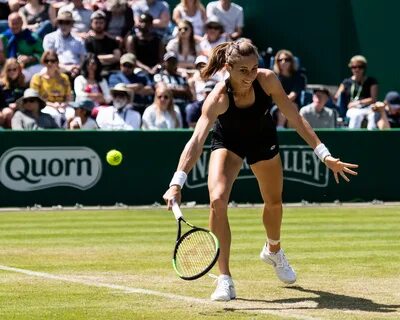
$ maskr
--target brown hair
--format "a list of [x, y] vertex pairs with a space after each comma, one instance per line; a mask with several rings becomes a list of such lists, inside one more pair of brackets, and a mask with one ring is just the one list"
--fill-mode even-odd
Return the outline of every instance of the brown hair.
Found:
[[208, 62], [201, 72], [202, 79], [207, 79], [220, 70], [227, 64], [232, 66], [239, 61], [241, 57], [255, 55], [258, 57], [258, 50], [249, 40], [245, 39], [241, 39], [237, 41], [225, 42], [215, 47], [212, 51]]
[[[45, 60], [46, 60], [50, 57], [48, 56], [53, 56], [57, 62], [58, 64], [59, 60], [58, 55], [56, 51], [52, 50], [47, 50], [43, 52], [40, 62], [44, 65], [46, 65]], [[63, 84], [63, 86], [67, 86], [69, 84], [65, 83], [65, 81], [61, 76], [61, 72], [59, 68], [58, 68], [55, 74], [55, 76], [59, 82]]]
[[[184, 25], [189, 29], [190, 35], [188, 39], [189, 44], [189, 48], [190, 52], [193, 56], [197, 56], [196, 48], [196, 44], [194, 36], [194, 32], [193, 25], [190, 21], [186, 20], [183, 20], [178, 23], [178, 30], [180, 27], [180, 25]], [[178, 33], [178, 50], [180, 54], [182, 51], [183, 44], [182, 42], [182, 38], [180, 37], [180, 33]]]
[[296, 65], [293, 53], [291, 51], [284, 49], [280, 49], [276, 54], [274, 60], [273, 71], [277, 74], [279, 75], [281, 72], [279, 65], [279, 61], [278, 61], [280, 56], [283, 55], [287, 56], [291, 61], [290, 67], [289, 71], [292, 76], [295, 72], [296, 74], [297, 68], [298, 66]]
[[[168, 88], [168, 86], [163, 82], [159, 82], [156, 86], [155, 95], [155, 99], [154, 101], [157, 106], [159, 101], [158, 96], [159, 92], [162, 91], [166, 93], [167, 96], [168, 94], [169, 100], [168, 105], [166, 110], [171, 116], [174, 120], [175, 124], [175, 128], [179, 128], [179, 121], [174, 108], [174, 103], [172, 90]], [[160, 110], [161, 109], [157, 108], [157, 117], [160, 117]]]
[[7, 71], [11, 65], [16, 65], [18, 70], [18, 78], [16, 79], [16, 83], [18, 87], [25, 87], [25, 77], [22, 71], [21, 65], [18, 63], [17, 59], [13, 58], [8, 58], [10, 59], [7, 59], [3, 67], [2, 71], [0, 75], [0, 83], [3, 84], [6, 89], [10, 89], [12, 80], [8, 77]]

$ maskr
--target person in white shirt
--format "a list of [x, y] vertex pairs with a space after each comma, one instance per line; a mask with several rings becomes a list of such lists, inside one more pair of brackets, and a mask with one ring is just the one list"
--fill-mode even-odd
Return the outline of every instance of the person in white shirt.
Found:
[[95, 120], [90, 116], [95, 106], [94, 102], [91, 100], [86, 99], [82, 100], [78, 100], [70, 105], [75, 109], [75, 113], [73, 117], [72, 117], [67, 120], [67, 129], [79, 129], [94, 130], [99, 128]]
[[236, 4], [231, 2], [231, 0], [221, 0], [217, 1], [213, 1], [208, 4], [206, 8], [207, 17], [209, 18], [215, 15], [219, 19], [224, 27], [225, 33], [233, 40], [240, 38], [242, 34], [242, 29], [244, 25], [244, 19], [243, 8]]
[[168, 88], [166, 84], [161, 82], [156, 85], [155, 98], [153, 104], [146, 108], [143, 115], [143, 120], [142, 129], [154, 130], [165, 129], [169, 129], [182, 128], [182, 117], [178, 106], [174, 105], [173, 96], [172, 91]]
[[96, 121], [100, 129], [109, 130], [135, 130], [140, 129], [141, 125], [141, 118], [140, 113], [132, 109], [133, 93], [130, 89], [127, 88], [125, 84], [119, 82], [115, 87], [111, 89], [111, 93], [113, 100], [113, 106], [107, 107], [100, 107], [97, 114]]

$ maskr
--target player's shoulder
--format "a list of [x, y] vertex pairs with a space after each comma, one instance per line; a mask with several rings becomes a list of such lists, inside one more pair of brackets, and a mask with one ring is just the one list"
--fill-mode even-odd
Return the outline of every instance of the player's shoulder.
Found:
[[211, 92], [206, 99], [205, 106], [205, 108], [211, 108], [212, 112], [217, 114], [221, 114], [225, 112], [227, 108], [229, 103], [229, 99], [227, 95], [227, 91], [225, 82], [221, 81], [216, 84], [214, 88]]
[[257, 79], [260, 80], [265, 80], [267, 79], [276, 77], [275, 73], [271, 70], [264, 68], [258, 68], [257, 75]]

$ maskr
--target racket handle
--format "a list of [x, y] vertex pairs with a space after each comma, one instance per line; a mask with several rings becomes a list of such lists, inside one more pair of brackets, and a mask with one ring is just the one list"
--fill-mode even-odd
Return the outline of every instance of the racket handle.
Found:
[[178, 220], [180, 219], [183, 218], [183, 215], [178, 203], [174, 200], [172, 206], [172, 210], [177, 221]]

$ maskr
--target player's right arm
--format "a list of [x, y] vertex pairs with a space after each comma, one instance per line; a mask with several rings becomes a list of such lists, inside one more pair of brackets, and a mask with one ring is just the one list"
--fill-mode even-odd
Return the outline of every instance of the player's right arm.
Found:
[[[225, 87], [223, 83], [219, 83], [209, 95], [204, 103], [202, 110], [202, 113], [196, 125], [192, 136], [186, 145], [180, 157], [179, 163], [177, 168], [177, 172], [183, 172], [187, 175], [194, 166], [202, 153], [204, 144], [209, 134], [211, 128], [218, 116], [226, 111], [228, 107], [228, 100], [225, 91]], [[163, 196], [163, 197], [166, 202], [169, 210], [172, 206], [173, 198], [180, 203], [181, 197], [181, 187], [177, 184], [172, 184], [169, 188]]]

